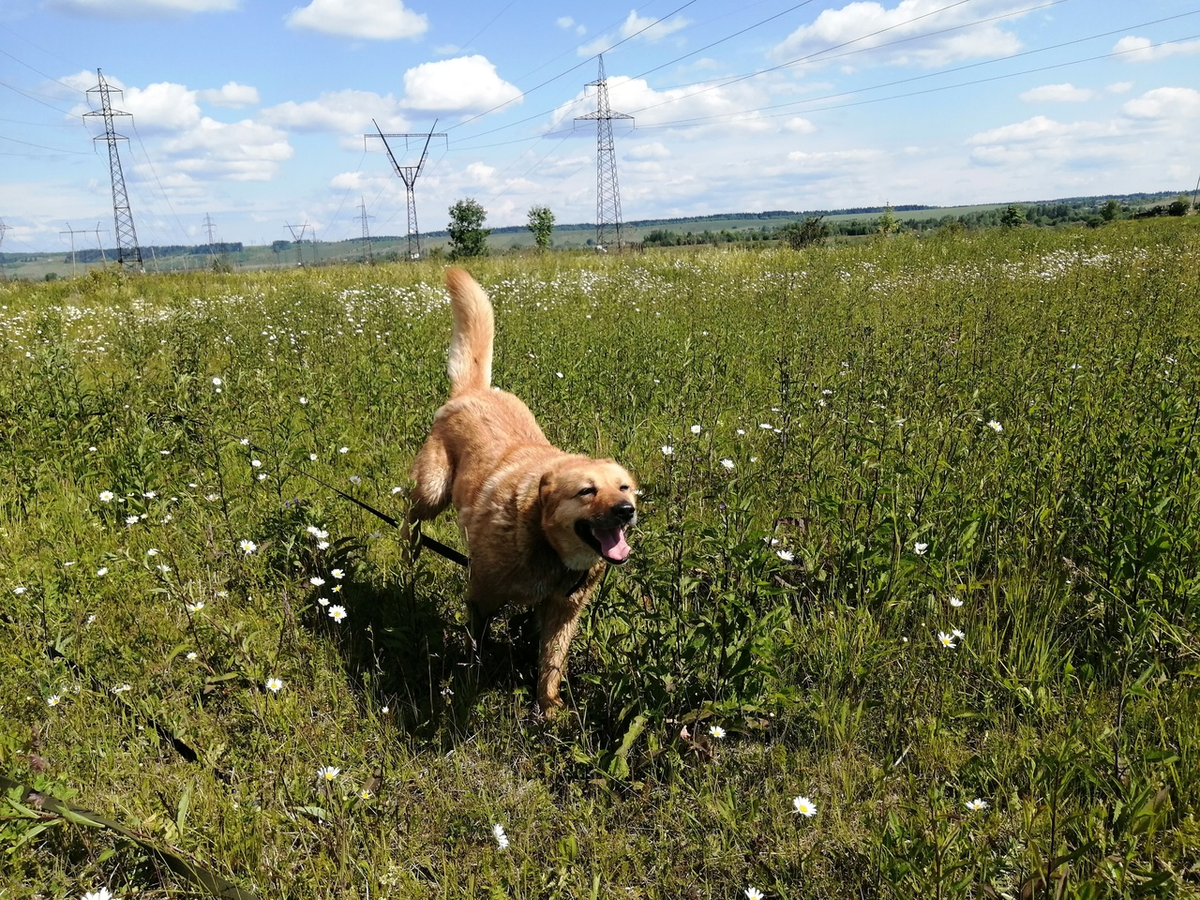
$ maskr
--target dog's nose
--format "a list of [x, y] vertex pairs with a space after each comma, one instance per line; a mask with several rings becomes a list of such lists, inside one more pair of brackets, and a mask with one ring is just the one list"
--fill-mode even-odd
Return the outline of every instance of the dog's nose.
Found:
[[635, 513], [635, 508], [631, 502], [623, 501], [611, 507], [610, 513], [626, 524], [631, 521]]

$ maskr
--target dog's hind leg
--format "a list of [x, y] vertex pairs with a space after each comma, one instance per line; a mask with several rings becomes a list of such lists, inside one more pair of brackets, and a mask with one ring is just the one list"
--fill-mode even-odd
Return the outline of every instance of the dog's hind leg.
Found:
[[452, 496], [453, 467], [445, 446], [437, 436], [431, 436], [422, 447], [413, 463], [412, 474], [414, 485], [410, 493], [409, 522], [415, 522], [433, 519], [450, 504]]

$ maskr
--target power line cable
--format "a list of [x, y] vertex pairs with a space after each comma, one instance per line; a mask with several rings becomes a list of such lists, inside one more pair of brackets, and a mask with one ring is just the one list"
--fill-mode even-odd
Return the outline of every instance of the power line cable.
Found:
[[[1178, 43], [1200, 39], [1200, 33], [1171, 40], [1125, 50], [1115, 51], [1084, 58], [1011, 72], [970, 81], [932, 87], [927, 89], [894, 95], [816, 108], [814, 112], [841, 109], [938, 92], [963, 87], [968, 87], [1040, 72], [1048, 71], [1149, 50]], [[644, 126], [639, 126], [639, 130], [645, 130], [696, 124], [728, 117], [792, 106], [889, 87], [922, 79], [930, 76], [918, 76], [908, 79], [903, 79], [819, 98], [813, 98], [765, 107], [742, 110], [732, 113], [718, 114]], [[759, 118], [775, 118], [793, 113], [789, 112], [763, 116]], [[1013, 57], [1005, 57], [991, 62], [1003, 61]], [[959, 69], [969, 68], [982, 64], [973, 64]]]
[[521, 93], [518, 98], [511, 98], [449, 127], [447, 130], [453, 130], [500, 109], [561, 78], [575, 71], [599, 55], [607, 53], [638, 36], [697, 2], [697, 0], [688, 0], [670, 12], [613, 44], [599, 54], [595, 54], [566, 70]]
[[[739, 81], [748, 79], [767, 72], [772, 71], [780, 67], [773, 67], [769, 69], [761, 70], [755, 72], [736, 76], [724, 84], [712, 85], [710, 81], [691, 83], [684, 85], [678, 87], [689, 87], [698, 84], [711, 85], [703, 91], [698, 91], [691, 95], [670, 100], [664, 101], [661, 105], [687, 98], [687, 96], [694, 96], [709, 90]], [[516, 126], [517, 125], [540, 118], [545, 115], [553, 112], [558, 108], [556, 107], [553, 109], [543, 111], [520, 120], [502, 125], [475, 135], [474, 137], [480, 137]], [[892, 26], [890, 28], [902, 27], [929, 16], [969, 2], [973, 2], [973, 0], [957, 0], [959, 1], [950, 5], [951, 6], [941, 8], [914, 18], [903, 21]], [[1024, 10], [1017, 13], [1011, 13], [1006, 15], [978, 21], [959, 26], [955, 28], [966, 28], [992, 21], [996, 18], [1004, 18], [1030, 11], [1031, 10]], [[649, 71], [655, 71], [659, 68], [667, 66], [686, 58], [692, 54], [685, 54]], [[1059, 3], [1066, 2], [1066, 0], [1053, 0], [1048, 4], [1044, 3], [1038, 6], [1030, 8], [1035, 10]], [[741, 33], [765, 23], [774, 17], [770, 17], [752, 25], [748, 29], [743, 29]], [[846, 43], [853, 43], [857, 41], [862, 40], [875, 35], [866, 35]], [[865, 52], [870, 49], [878, 49], [878, 47], [874, 47], [852, 52]], [[827, 51], [818, 51], [811, 56], [815, 56]], [[642, 109], [650, 109], [657, 108], [653, 105]], [[913, 36], [902, 40], [914, 40]], [[825, 48], [828, 50], [837, 48]], [[643, 77], [641, 75], [633, 77]], [[881, 45], [888, 46], [891, 44]], [[844, 44], [837, 46], [845, 46]], [[885, 31], [890, 29], [884, 29]], [[648, 73], [642, 73], [643, 75]]]

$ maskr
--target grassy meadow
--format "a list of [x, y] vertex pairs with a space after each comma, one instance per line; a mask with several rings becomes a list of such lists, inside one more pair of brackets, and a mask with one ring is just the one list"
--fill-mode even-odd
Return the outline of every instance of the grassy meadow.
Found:
[[[122, 278], [110, 272], [53, 283], [0, 284], [0, 898], [74, 898], [106, 888], [117, 898], [918, 898], [1188, 897], [1200, 894], [1200, 437], [1200, 230], [1191, 219], [1118, 223], [1098, 230], [949, 233], [815, 249], [494, 258], [470, 266], [497, 305], [496, 383], [525, 398], [556, 445], [619, 459], [640, 477], [641, 510], [630, 564], [610, 572], [572, 647], [567, 714], [547, 723], [532, 713], [537, 654], [528, 615], [497, 622], [482, 667], [470, 663], [461, 569], [427, 551], [414, 560], [400, 531], [338, 492], [400, 517], [408, 467], [444, 394], [450, 313], [436, 264]], [[428, 531], [459, 547], [449, 514]]]

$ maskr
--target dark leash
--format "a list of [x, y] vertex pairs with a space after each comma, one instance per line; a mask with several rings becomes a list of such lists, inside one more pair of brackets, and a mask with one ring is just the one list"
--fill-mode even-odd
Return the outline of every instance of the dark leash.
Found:
[[[408, 522], [396, 518], [381, 511], [370, 504], [335, 486], [308, 471], [285, 460], [278, 461], [296, 473], [306, 477], [397, 529], [407, 532], [412, 527], [418, 546], [430, 550], [466, 568], [470, 567], [470, 560], [466, 555], [423, 533], [419, 522], [410, 526]], [[247, 446], [258, 453], [270, 455], [270, 451], [251, 442]], [[232, 438], [233, 434], [225, 436]]]

